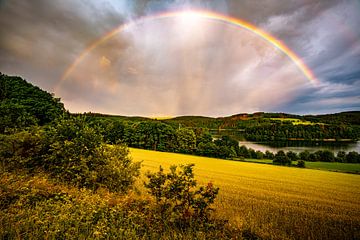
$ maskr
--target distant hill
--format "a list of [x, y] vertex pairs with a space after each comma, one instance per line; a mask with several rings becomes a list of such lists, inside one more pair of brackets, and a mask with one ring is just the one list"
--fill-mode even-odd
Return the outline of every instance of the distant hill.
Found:
[[135, 116], [129, 116], [113, 115], [100, 113], [86, 112], [84, 113], [73, 113], [70, 115], [77, 116], [86, 116], [90, 118], [105, 119], [115, 120], [128, 121], [136, 121], [134, 122], [143, 121], [151, 121], [156, 119], [154, 119], [145, 117]]
[[0, 73], [0, 133], [4, 132], [5, 128], [22, 127], [36, 124], [43, 125], [52, 121], [56, 118], [64, 113], [65, 109], [59, 98], [56, 98], [51, 94], [29, 83], [20, 77], [14, 76], [10, 76]]
[[330, 124], [343, 124], [360, 125], [360, 111], [350, 111], [348, 112], [344, 112], [331, 114], [317, 115], [306, 115], [305, 114], [304, 119], [311, 121], [318, 121]]
[[96, 118], [109, 119], [127, 121], [160, 121], [175, 126], [180, 126], [196, 128], [200, 127], [204, 128], [215, 129], [219, 128], [224, 129], [235, 128], [260, 125], [266, 122], [277, 122], [277, 120], [282, 120], [283, 122], [290, 121], [299, 120], [298, 123], [302, 123], [309, 122], [314, 124], [347, 125], [360, 125], [360, 111], [350, 111], [348, 112], [344, 112], [331, 114], [315, 115], [300, 115], [284, 113], [267, 113], [263, 112], [249, 113], [242, 113], [230, 116], [222, 117], [191, 116], [180, 116], [172, 118], [162, 119], [158, 119], [136, 116], [130, 116], [110, 115], [98, 113], [84, 113], [83, 115]]
[[[263, 112], [249, 113], [241, 113], [230, 116], [223, 117], [189, 116], [180, 116], [172, 118], [160, 119], [143, 117], [139, 116], [128, 116], [112, 115], [101, 113], [74, 113], [71, 115], [84, 115], [94, 119], [103, 119], [135, 122], [146, 121], [160, 121], [176, 127], [204, 128], [213, 129], [242, 129], [250, 127], [257, 127], [266, 124], [287, 124], [291, 123], [302, 124], [319, 124], [360, 126], [360, 111], [351, 111], [339, 113], [318, 115], [300, 115], [284, 113], [267, 113]], [[51, 94], [29, 83], [20, 77], [14, 76], [9, 76], [0, 73], [0, 132], [4, 132], [4, 126], [18, 126], [36, 124], [42, 125], [50, 122], [58, 116], [64, 113], [65, 109], [59, 98], [56, 98]]]

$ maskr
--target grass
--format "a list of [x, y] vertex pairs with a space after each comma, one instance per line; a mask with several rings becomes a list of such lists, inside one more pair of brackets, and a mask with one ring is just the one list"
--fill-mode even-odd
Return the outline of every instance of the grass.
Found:
[[306, 162], [306, 166], [307, 168], [324, 170], [335, 171], [351, 173], [360, 173], [360, 164], [352, 163], [341, 163], [333, 162], [335, 163], [327, 162]]
[[309, 122], [311, 121], [306, 121], [294, 118], [270, 118], [271, 120], [280, 121], [289, 121], [294, 125], [314, 125], [318, 123]]
[[246, 159], [237, 160], [240, 161], [246, 162], [257, 163], [268, 164], [272, 164], [273, 160], [267, 159], [250, 159], [246, 158]]
[[142, 172], [149, 171], [157, 171], [160, 165], [166, 168], [171, 165], [177, 164], [195, 163], [195, 175], [200, 185], [210, 181], [220, 188], [219, 196], [215, 204], [215, 213], [218, 217], [229, 219], [230, 223], [242, 229], [248, 229], [263, 238], [274, 239], [360, 239], [360, 233], [360, 175], [356, 175], [309, 169], [302, 169], [244, 162], [222, 160], [210, 158], [178, 154], [158, 152], [136, 149], [131, 149], [131, 153], [135, 161], [142, 161]]
[[51, 178], [46, 173], [38, 172], [34, 174], [18, 171], [16, 173], [0, 171], [0, 239], [27, 239], [31, 240], [46, 239], [162, 239], [166, 240], [179, 239], [232, 239], [237, 236], [243, 236], [242, 232], [232, 227], [228, 227], [218, 222], [212, 222], [211, 227], [192, 227], [181, 229], [173, 227], [166, 218], [163, 222], [148, 195], [131, 192], [125, 195], [121, 195], [111, 192], [104, 188], [100, 188], [95, 192], [84, 188], [80, 189], [63, 183]]
[[[349, 173], [355, 173], [359, 174], [360, 172], [360, 164], [352, 163], [348, 163], [328, 162], [308, 162], [307, 160], [306, 164], [306, 168], [313, 169], [323, 170], [327, 171], [331, 171]], [[241, 159], [243, 160], [239, 160], [239, 161], [255, 163], [268, 164], [272, 164], [273, 161], [269, 159]], [[296, 161], [292, 163], [295, 165], [298, 163]]]

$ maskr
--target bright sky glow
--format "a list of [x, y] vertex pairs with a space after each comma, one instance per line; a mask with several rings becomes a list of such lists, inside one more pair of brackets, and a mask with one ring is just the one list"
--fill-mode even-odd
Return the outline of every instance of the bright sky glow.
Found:
[[282, 0], [252, 1], [226, 0], [206, 1], [183, 0], [179, 1], [157, 0], [135, 1], [92, 0], [86, 1], [58, 0], [43, 0], [33, 1], [14, 0], [0, 2], [0, 71], [5, 74], [22, 76], [30, 82], [60, 97], [70, 111], [76, 112], [91, 111], [124, 115], [162, 116], [186, 114], [220, 116], [241, 112], [270, 111], [306, 114], [360, 110], [360, 74], [359, 70], [360, 48], [360, 2], [356, 0], [339, 1], [335, 0], [307, 0], [289, 1], [285, 5]]

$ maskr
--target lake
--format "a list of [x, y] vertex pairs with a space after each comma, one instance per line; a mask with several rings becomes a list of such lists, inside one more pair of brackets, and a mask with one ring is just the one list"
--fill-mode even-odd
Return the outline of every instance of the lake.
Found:
[[250, 148], [264, 152], [267, 150], [271, 152], [275, 153], [281, 150], [286, 151], [284, 152], [291, 151], [298, 153], [307, 150], [310, 152], [314, 152], [320, 150], [328, 150], [336, 153], [340, 151], [350, 152], [351, 151], [355, 151], [360, 153], [360, 141], [354, 142], [349, 142], [315, 141], [298, 141], [294, 140], [290, 141], [281, 141], [263, 142], [259, 142], [247, 141], [241, 131], [236, 131], [223, 129], [221, 132], [214, 130], [210, 131], [214, 138], [215, 139], [225, 135], [231, 136], [233, 139], [238, 140], [240, 146], [243, 145]]
[[353, 151], [360, 152], [360, 141], [356, 142], [321, 142], [299, 141], [284, 141], [262, 142], [239, 141], [239, 146], [243, 145], [247, 147], [247, 148], [251, 148], [255, 150], [259, 150], [263, 152], [267, 150], [274, 153], [281, 150], [286, 151], [292, 151], [298, 153], [307, 150], [310, 152], [314, 152], [318, 150], [327, 150], [331, 151], [335, 153], [342, 151], [348, 152]]

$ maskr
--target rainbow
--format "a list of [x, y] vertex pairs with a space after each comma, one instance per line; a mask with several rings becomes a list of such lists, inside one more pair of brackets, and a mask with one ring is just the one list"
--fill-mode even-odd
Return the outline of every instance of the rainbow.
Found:
[[294, 52], [281, 41], [268, 33], [262, 30], [255, 26], [250, 23], [243, 20], [219, 14], [214, 12], [199, 10], [187, 10], [183, 11], [179, 11], [162, 13], [154, 15], [146, 16], [130, 22], [124, 24], [109, 32], [86, 48], [67, 69], [64, 73], [62, 77], [60, 83], [69, 77], [69, 76], [83, 59], [87, 56], [86, 55], [98, 46], [110, 39], [115, 35], [120, 32], [130, 27], [144, 22], [150, 20], [164, 19], [169, 18], [178, 17], [182, 17], [190, 15], [198, 17], [205, 19], [217, 21], [227, 24], [229, 24], [246, 29], [252, 32], [265, 40], [287, 55], [297, 66], [303, 73], [310, 82], [316, 85], [318, 81], [314, 74], [298, 55]]

